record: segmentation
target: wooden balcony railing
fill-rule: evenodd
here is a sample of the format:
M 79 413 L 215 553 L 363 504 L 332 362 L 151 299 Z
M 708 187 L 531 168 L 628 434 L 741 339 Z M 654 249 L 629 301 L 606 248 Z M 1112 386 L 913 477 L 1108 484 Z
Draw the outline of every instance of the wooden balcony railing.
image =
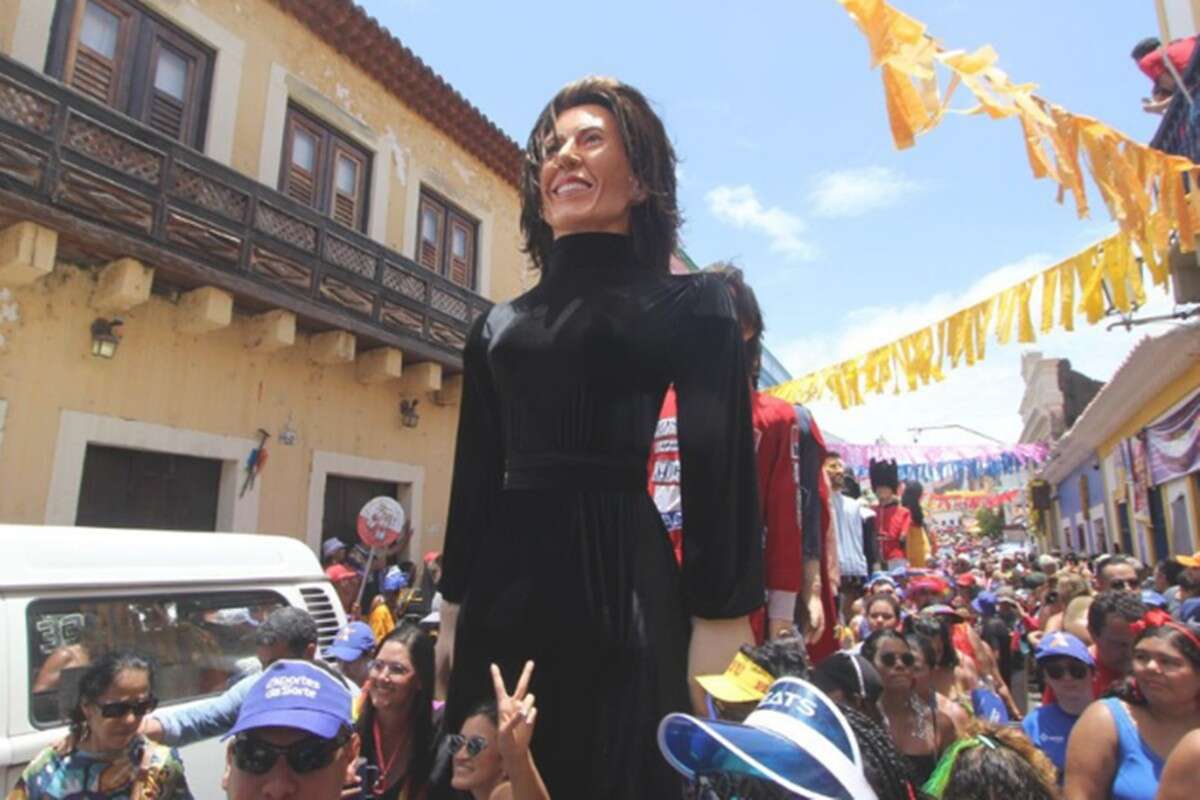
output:
M 394 251 L 189 148 L 6 57 L 0 55 L 0 216 L 33 220 L 60 231 L 60 249 L 92 263 L 119 256 L 137 257 L 184 286 L 214 285 L 234 293 L 239 303 L 254 308 L 286 308 L 312 330 L 341 328 L 374 343 L 397 347 L 414 356 L 458 369 L 468 326 L 492 304 Z

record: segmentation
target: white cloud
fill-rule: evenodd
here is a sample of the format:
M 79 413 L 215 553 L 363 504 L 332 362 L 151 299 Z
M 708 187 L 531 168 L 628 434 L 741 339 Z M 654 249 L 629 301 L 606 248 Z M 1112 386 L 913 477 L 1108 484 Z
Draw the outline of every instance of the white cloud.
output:
M 876 166 L 824 173 L 817 176 L 809 196 L 815 214 L 822 217 L 833 218 L 857 217 L 871 211 L 893 206 L 903 199 L 922 190 L 921 184 L 889 168 Z
M 715 217 L 721 221 L 739 228 L 753 230 L 764 234 L 768 237 L 771 251 L 796 260 L 813 260 L 817 254 L 817 248 L 803 236 L 807 227 L 800 217 L 777 206 L 765 207 L 759 199 L 751 185 L 719 186 L 708 192 L 706 198 L 709 209 Z
M 1020 436 L 1022 424 L 1018 409 L 1025 388 L 1020 371 L 1021 353 L 1036 349 L 1048 357 L 1070 358 L 1073 368 L 1099 380 L 1107 380 L 1139 339 L 1166 331 L 1162 324 L 1108 332 L 1104 323 L 1091 327 L 1078 315 L 1074 332 L 1055 330 L 1032 344 L 997 345 L 993 334 L 988 337 L 986 359 L 969 368 L 947 369 L 944 382 L 897 395 L 867 396 L 864 406 L 843 410 L 834 401 L 822 400 L 811 407 L 822 428 L 854 443 L 870 443 L 881 437 L 894 444 L 914 441 L 910 428 L 959 424 L 1012 443 Z M 847 311 L 840 326 L 827 333 L 769 345 L 774 353 L 795 376 L 865 352 L 936 321 L 1037 273 L 1051 262 L 1047 256 L 1034 255 L 992 271 L 961 294 L 942 293 L 927 300 L 898 307 L 866 306 Z M 985 441 L 956 428 L 948 431 L 921 433 L 921 443 L 978 443 Z M 1137 315 L 1141 317 L 1165 313 L 1173 307 L 1169 295 L 1148 286 L 1148 303 Z M 1040 313 L 1040 285 L 1030 298 L 1035 327 Z

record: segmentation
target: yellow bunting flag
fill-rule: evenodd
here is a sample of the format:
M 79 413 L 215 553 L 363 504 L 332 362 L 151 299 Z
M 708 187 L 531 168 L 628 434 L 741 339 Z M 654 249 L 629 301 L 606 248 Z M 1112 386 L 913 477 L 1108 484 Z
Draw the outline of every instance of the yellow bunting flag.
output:
M 1185 157 L 1166 154 L 1134 141 L 1096 119 L 1072 113 L 1035 95 L 1036 85 L 1014 83 L 998 66 L 998 54 L 988 45 L 971 52 L 942 50 L 923 24 L 881 0 L 838 0 L 867 38 L 872 67 L 880 67 L 889 122 L 896 147 L 913 147 L 918 136 L 936 127 L 947 113 L 1018 119 L 1032 176 L 1056 182 L 1060 204 L 1070 197 L 1081 219 L 1090 213 L 1085 170 L 1119 229 L 1117 234 L 986 299 L 866 353 L 773 387 L 768 392 L 794 403 L 833 399 L 845 408 L 863 404 L 865 396 L 917 389 L 943 379 L 945 370 L 973 365 L 985 357 L 989 334 L 1001 345 L 1011 342 L 1015 326 L 1017 342 L 1032 343 L 1055 328 L 1074 331 L 1076 314 L 1083 314 L 1089 325 L 1098 323 L 1114 310 L 1125 314 L 1145 302 L 1144 267 L 1157 287 L 1169 289 L 1168 256 L 1174 241 L 1183 252 L 1193 252 L 1200 227 L 1200 192 L 1188 192 L 1184 185 L 1200 186 L 1200 168 Z M 952 109 L 949 103 L 960 85 L 974 98 L 974 106 Z M 1036 332 L 1031 309 L 1035 290 L 1040 290 L 1040 313 Z M 949 76 L 942 91 L 939 71 Z
M 1090 325 L 1106 319 L 1111 309 L 1126 312 L 1145 302 L 1143 267 L 1154 276 L 1155 265 L 1145 254 L 1153 252 L 1138 245 L 1143 255 L 1139 257 L 1129 236 L 1122 231 L 1075 255 L 966 308 L 860 355 L 768 389 L 769 393 L 794 403 L 811 403 L 830 398 L 846 409 L 863 404 L 865 397 L 915 390 L 943 380 L 947 370 L 972 365 L 986 358 L 988 338 L 993 336 L 999 345 L 1012 342 L 1014 329 L 1018 343 L 1035 343 L 1037 334 L 1048 335 L 1056 326 L 1067 331 L 1074 331 L 1076 315 L 1082 314 Z M 1039 325 L 1034 329 L 1033 303 L 1040 302 Z
M 1200 215 L 1200 192 L 1185 192 L 1183 176 L 1191 173 L 1194 187 L 1197 167 L 1187 159 L 1157 151 L 1092 118 L 1075 114 L 1036 96 L 1034 83 L 1015 83 L 997 65 L 1000 57 L 989 44 L 972 51 L 942 49 L 924 24 L 881 0 L 838 0 L 868 39 L 871 66 L 881 68 L 886 107 L 894 142 L 901 149 L 915 145 L 916 137 L 936 127 L 947 113 L 988 116 L 993 119 L 1018 118 L 1027 158 L 1034 178 L 1048 178 L 1057 183 L 1060 204 L 1070 195 L 1081 218 L 1088 215 L 1089 206 L 1083 176 L 1086 168 L 1107 209 L 1122 231 L 1137 241 L 1157 283 L 1171 245 L 1170 231 L 1178 230 L 1181 250 L 1191 252 L 1197 231 L 1194 219 Z M 959 85 L 972 95 L 975 104 L 963 109 L 949 109 L 949 99 Z M 939 92 L 939 71 L 946 75 L 946 92 Z

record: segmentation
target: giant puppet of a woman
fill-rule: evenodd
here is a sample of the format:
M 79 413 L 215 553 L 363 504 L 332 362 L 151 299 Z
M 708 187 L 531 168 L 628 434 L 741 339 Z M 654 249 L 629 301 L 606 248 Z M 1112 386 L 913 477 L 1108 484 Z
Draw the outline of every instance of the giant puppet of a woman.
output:
M 441 581 L 444 637 L 454 637 L 446 722 L 455 730 L 472 705 L 494 693 L 487 667 L 495 661 L 511 683 L 528 658 L 536 663 L 532 685 L 538 709 L 532 750 L 552 798 L 634 799 L 679 796 L 679 783 L 658 753 L 654 732 L 664 714 L 689 708 L 688 675 L 722 671 L 740 643 L 752 640 L 746 615 L 763 604 L 762 532 L 757 504 L 754 451 L 742 340 L 728 291 L 714 275 L 671 276 L 667 266 L 676 241 L 675 157 L 661 123 L 639 91 L 614 80 L 590 77 L 564 87 L 542 112 L 529 138 L 522 187 L 522 226 L 528 252 L 541 273 L 539 285 L 511 302 L 499 304 L 473 326 L 464 353 L 464 387 Z M 660 517 L 646 491 L 646 465 L 664 392 L 676 385 L 686 533 L 682 565 L 677 565 Z

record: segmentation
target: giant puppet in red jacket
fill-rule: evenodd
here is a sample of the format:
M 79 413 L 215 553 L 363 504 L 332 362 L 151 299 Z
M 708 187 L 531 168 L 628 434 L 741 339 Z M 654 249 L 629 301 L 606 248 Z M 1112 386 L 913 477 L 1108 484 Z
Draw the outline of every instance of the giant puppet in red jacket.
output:
M 896 461 L 871 459 L 869 467 L 871 486 L 879 501 L 873 508 L 876 514 L 876 526 L 881 558 L 889 569 L 907 565 L 906 550 L 906 538 L 912 521 L 910 511 L 901 505 L 898 493 L 899 486 L 898 467 Z
M 800 496 L 797 491 L 799 432 L 796 415 L 791 405 L 771 396 L 756 392 L 752 396 L 752 411 L 760 503 L 765 534 L 764 553 L 766 605 L 750 618 L 756 639 L 761 644 L 768 635 L 767 619 L 781 627 L 791 620 L 802 578 L 800 512 Z M 675 395 L 673 389 L 668 391 L 662 407 L 653 445 L 649 473 L 649 490 L 662 517 L 677 559 L 682 562 L 683 525 L 679 476 L 680 472 Z M 771 629 L 768 633 L 774 637 L 782 631 Z

